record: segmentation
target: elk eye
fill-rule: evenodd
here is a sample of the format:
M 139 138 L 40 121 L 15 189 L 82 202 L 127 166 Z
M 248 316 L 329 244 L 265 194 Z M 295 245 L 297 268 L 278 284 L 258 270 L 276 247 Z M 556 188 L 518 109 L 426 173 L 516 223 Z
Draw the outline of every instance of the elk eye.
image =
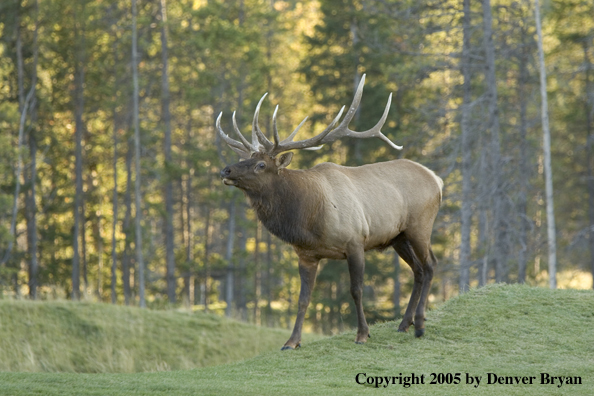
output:
M 258 169 L 262 170 L 266 168 L 266 164 L 263 162 L 259 163 L 258 162 L 257 167 Z

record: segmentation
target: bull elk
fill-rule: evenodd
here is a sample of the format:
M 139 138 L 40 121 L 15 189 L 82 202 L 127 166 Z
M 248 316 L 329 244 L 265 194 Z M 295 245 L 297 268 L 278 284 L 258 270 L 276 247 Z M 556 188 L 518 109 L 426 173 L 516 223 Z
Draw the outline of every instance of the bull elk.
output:
M 425 307 L 433 276 L 433 269 L 437 262 L 430 245 L 431 231 L 441 202 L 443 182 L 434 172 L 415 162 L 403 159 L 354 167 L 346 167 L 331 163 L 322 163 L 310 169 L 300 170 L 287 169 L 294 154 L 288 150 L 302 149 L 313 150 L 343 137 L 360 138 L 380 138 L 395 149 L 401 149 L 380 132 L 390 109 L 391 94 L 380 121 L 371 130 L 356 132 L 348 128 L 361 100 L 365 76 L 363 76 L 345 118 L 337 125 L 345 106 L 326 129 L 317 136 L 301 141 L 292 141 L 307 118 L 285 139 L 280 141 L 277 125 L 277 106 L 272 117 L 273 143 L 262 133 L 258 121 L 260 108 L 266 93 L 257 105 L 253 119 L 251 144 L 240 132 L 233 112 L 233 128 L 239 139 L 234 141 L 220 127 L 221 113 L 216 120 L 216 128 L 221 137 L 243 160 L 222 170 L 221 177 L 224 184 L 242 189 L 259 219 L 270 232 L 293 246 L 298 257 L 301 285 L 296 322 L 291 336 L 281 350 L 300 347 L 302 326 L 314 285 L 319 262 L 322 258 L 347 260 L 351 283 L 350 290 L 355 304 L 358 321 L 356 344 L 364 344 L 370 336 L 362 305 L 362 296 L 365 261 L 364 252 L 373 249 L 383 249 L 392 246 L 414 272 L 414 286 L 405 314 L 397 330 L 405 333 L 413 322 L 417 338 L 424 335 Z

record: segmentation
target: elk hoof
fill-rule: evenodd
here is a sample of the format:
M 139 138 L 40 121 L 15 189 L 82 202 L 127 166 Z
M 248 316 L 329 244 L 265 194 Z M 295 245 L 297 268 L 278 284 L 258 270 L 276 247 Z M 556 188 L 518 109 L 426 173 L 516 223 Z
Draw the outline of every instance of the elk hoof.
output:
M 281 349 L 281 351 L 288 350 L 294 350 L 300 348 L 300 343 L 298 344 L 294 347 L 293 347 L 289 345 L 284 345 Z
M 423 336 L 425 331 L 424 327 L 423 329 L 415 329 L 415 337 L 418 338 Z
M 369 333 L 366 338 L 360 339 L 359 335 L 355 341 L 355 343 L 361 345 L 361 344 L 365 344 L 368 338 L 372 338 L 371 337 Z
M 411 321 L 409 322 L 405 319 L 403 319 L 400 324 L 397 331 L 400 332 L 408 332 L 409 327 L 415 323 Z

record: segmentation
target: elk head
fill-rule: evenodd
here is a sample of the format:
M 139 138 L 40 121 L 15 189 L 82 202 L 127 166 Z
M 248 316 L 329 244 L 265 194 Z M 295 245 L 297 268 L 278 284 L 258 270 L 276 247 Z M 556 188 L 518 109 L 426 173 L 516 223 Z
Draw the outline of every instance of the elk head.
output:
M 232 118 L 234 131 L 238 137 L 239 141 L 232 139 L 222 130 L 220 123 L 222 111 L 216 121 L 216 128 L 222 139 L 244 160 L 232 165 L 228 166 L 221 171 L 221 176 L 225 185 L 232 185 L 244 190 L 258 190 L 269 183 L 280 171 L 288 166 L 292 158 L 292 153 L 284 153 L 294 149 L 315 150 L 319 149 L 325 144 L 333 142 L 343 137 L 362 138 L 380 138 L 394 148 L 399 150 L 403 147 L 396 145 L 381 133 L 381 128 L 385 123 L 390 107 L 392 95 L 390 95 L 382 117 L 374 127 L 366 131 L 358 132 L 351 130 L 348 126 L 356 112 L 361 100 L 366 75 L 363 75 L 351 104 L 343 120 L 336 126 L 341 117 L 345 107 L 343 106 L 338 114 L 323 132 L 312 138 L 299 141 L 293 141 L 296 135 L 307 120 L 307 116 L 288 137 L 281 142 L 277 127 L 277 120 L 278 104 L 272 116 L 273 134 L 274 143 L 268 139 L 260 129 L 258 121 L 260 109 L 262 103 L 267 94 L 261 98 L 256 108 L 252 124 L 252 143 L 248 142 L 238 128 L 234 111 Z
M 256 152 L 250 158 L 233 165 L 227 167 L 221 171 L 221 176 L 224 184 L 234 186 L 244 190 L 260 190 L 271 183 L 275 177 L 277 177 L 281 169 L 285 168 L 291 161 L 293 153 L 289 152 L 273 157 L 266 153 Z

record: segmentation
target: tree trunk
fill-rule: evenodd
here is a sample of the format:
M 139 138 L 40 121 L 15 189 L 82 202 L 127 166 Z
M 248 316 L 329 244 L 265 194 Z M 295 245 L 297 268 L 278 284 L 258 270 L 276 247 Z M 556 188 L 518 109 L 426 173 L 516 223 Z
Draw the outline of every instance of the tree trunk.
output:
M 500 153 L 500 133 L 497 85 L 495 69 L 495 50 L 493 42 L 492 21 L 491 5 L 490 0 L 482 0 L 484 44 L 486 57 L 485 74 L 487 85 L 487 95 L 489 116 L 488 123 L 490 134 L 489 152 L 491 160 L 490 165 L 490 178 L 492 181 L 492 202 L 494 247 L 492 250 L 492 256 L 495 266 L 495 276 L 496 282 L 503 282 L 506 271 L 506 258 L 504 243 L 505 229 L 503 207 L 502 175 Z
M 188 248 L 190 245 L 189 241 L 190 237 L 189 232 L 187 232 L 188 213 L 187 209 L 189 205 L 189 201 L 187 200 L 186 181 L 186 177 L 182 176 L 179 180 L 180 188 L 180 225 L 182 238 L 182 242 L 186 255 L 183 270 L 181 275 L 183 279 L 182 302 L 186 307 L 190 307 L 192 300 L 190 294 L 190 262 L 188 252 Z M 187 160 L 183 165 L 187 166 Z
M 22 40 L 20 30 L 20 20 L 17 12 L 16 31 L 17 62 L 18 78 L 19 104 L 20 117 L 17 144 L 17 169 L 15 177 L 15 193 L 14 193 L 12 210 L 10 228 L 10 237 L 7 249 L 0 263 L 0 265 L 5 264 L 9 259 L 11 255 L 14 242 L 16 238 L 16 223 L 18 208 L 18 198 L 20 194 L 20 183 L 23 166 L 22 155 L 22 150 L 24 131 L 28 109 L 35 92 L 35 84 L 32 85 L 26 97 L 24 95 L 24 70 L 22 54 Z
M 350 31 L 352 43 L 354 50 L 353 54 L 354 60 L 353 92 L 356 92 L 361 79 L 361 74 L 358 69 L 359 63 L 359 51 L 357 50 L 357 46 L 360 40 L 359 38 L 357 26 L 356 22 L 353 18 L 350 23 Z M 358 166 L 363 164 L 362 149 L 361 150 L 362 141 L 359 139 L 353 139 L 353 143 L 355 164 Z M 355 114 L 354 119 L 354 123 L 358 124 L 360 117 L 361 112 L 360 107 L 358 107 Z
M 125 305 L 129 305 L 131 298 L 130 272 L 131 264 L 131 241 L 132 229 L 131 225 L 132 207 L 132 171 L 133 149 L 133 143 L 131 138 L 128 138 L 128 145 L 125 162 L 127 175 L 126 180 L 125 207 L 126 207 L 124 221 L 122 227 L 125 238 L 125 242 L 124 251 L 122 259 L 122 280 L 124 295 L 124 299 Z
M 104 244 L 103 237 L 101 234 L 101 216 L 97 216 L 92 223 L 93 238 L 95 242 L 95 248 L 97 252 L 98 261 L 97 264 L 97 272 L 96 295 L 99 301 L 102 301 L 103 291 L 103 271 L 104 259 L 103 255 L 104 251 Z
M 139 306 L 142 308 L 146 307 L 145 292 L 144 265 L 142 247 L 142 234 L 141 221 L 142 217 L 141 192 L 141 176 L 140 157 L 141 153 L 140 146 L 139 113 L 139 89 L 138 66 L 137 41 L 137 0 L 132 0 L 132 64 L 133 84 L 134 88 L 133 99 L 134 138 L 135 146 L 135 211 L 136 257 L 138 267 L 139 297 Z
M 109 8 L 109 14 L 111 19 L 112 33 L 112 50 L 114 58 L 114 66 L 112 72 L 116 82 L 114 86 L 113 98 L 114 102 L 112 109 L 113 129 L 112 133 L 113 147 L 112 169 L 113 173 L 113 186 L 112 208 L 113 214 L 111 242 L 111 300 L 112 304 L 116 304 L 117 300 L 116 288 L 117 280 L 117 243 L 116 234 L 118 219 L 118 174 L 117 170 L 118 150 L 118 137 L 119 121 L 117 111 L 117 106 L 115 102 L 120 81 L 117 72 L 117 65 L 119 60 L 118 53 L 119 53 L 116 45 L 117 37 L 116 31 L 117 27 L 117 21 L 112 17 L 111 8 Z
M 462 178 L 461 226 L 460 269 L 459 291 L 462 293 L 468 290 L 470 279 L 471 253 L 470 237 L 472 217 L 472 188 L 471 183 L 472 161 L 470 121 L 471 85 L 471 64 L 470 51 L 471 23 L 470 0 L 464 0 L 463 35 L 462 67 L 463 81 L 463 96 L 461 130 L 462 160 L 461 168 Z
M 36 171 L 37 161 L 36 163 L 37 144 L 32 131 L 29 136 L 29 148 L 31 159 L 30 184 L 30 188 L 26 205 L 27 230 L 29 258 L 30 262 L 29 267 L 29 297 L 34 300 L 37 299 L 38 277 L 38 246 L 37 223 L 36 188 L 37 173 Z
M 166 263 L 167 294 L 170 303 L 176 303 L 176 298 L 175 258 L 174 255 L 174 237 L 173 218 L 174 214 L 173 203 L 173 186 L 170 168 L 172 166 L 171 133 L 170 94 L 168 68 L 168 52 L 167 23 L 166 0 L 160 0 L 161 30 L 162 80 L 162 121 L 164 125 L 164 142 L 165 164 L 165 186 L 164 190 L 166 211 L 165 216 Z
M 556 238 L 554 208 L 553 195 L 552 169 L 551 164 L 551 149 L 548 111 L 547 90 L 546 73 L 544 57 L 539 0 L 535 0 L 535 10 L 536 28 L 538 40 L 539 69 L 540 73 L 541 107 L 541 111 L 543 134 L 543 141 L 545 184 L 547 223 L 548 246 L 549 254 L 549 285 L 551 289 L 557 288 L 556 273 L 557 269 L 556 258 Z
M 488 206 L 488 187 L 489 177 L 487 161 L 487 146 L 483 139 L 481 139 L 481 154 L 479 170 L 480 175 L 479 186 L 478 185 L 479 194 L 477 199 L 478 213 L 478 220 L 479 248 L 478 250 L 480 254 L 478 262 L 478 269 L 477 273 L 478 279 L 478 286 L 481 287 L 486 285 L 488 281 L 489 265 L 489 243 L 487 210 Z
M 102 301 L 103 293 L 103 289 L 104 243 L 102 232 L 102 215 L 91 210 L 89 213 L 89 221 L 95 249 L 97 256 L 97 272 L 95 288 L 95 294 L 99 302 Z M 87 178 L 87 191 L 89 196 L 96 196 L 97 192 L 96 193 L 98 182 L 91 171 Z M 87 279 L 88 269 L 85 263 L 85 277 L 86 287 L 88 287 Z M 83 253 L 84 251 L 86 257 L 86 248 L 83 248 Z M 86 244 L 86 239 L 82 240 L 85 241 L 84 247 Z M 89 291 L 87 288 L 87 294 Z
M 201 288 L 199 276 L 195 275 L 193 279 L 194 301 L 195 305 L 199 303 L 201 299 Z
M 113 211 L 112 232 L 111 261 L 112 259 L 111 272 L 111 301 L 114 305 L 117 301 L 116 287 L 117 279 L 117 255 L 116 246 L 117 242 L 116 237 L 116 231 L 118 220 L 118 193 L 117 188 L 118 184 L 117 169 L 117 157 L 118 159 L 117 151 L 118 141 L 117 137 L 118 129 L 117 116 L 115 106 L 113 112 L 113 160 L 112 164 L 114 179 L 112 210 Z
M 399 318 L 401 313 L 400 300 L 401 289 L 400 278 L 400 260 L 398 254 L 394 251 L 394 257 L 393 261 L 394 269 L 394 281 L 393 296 L 394 312 L 395 318 Z
M 287 330 L 291 330 L 293 324 L 291 319 L 292 319 L 292 308 L 293 299 L 291 287 L 291 279 L 289 275 L 289 279 L 287 283 L 286 281 L 287 291 L 287 303 L 288 307 L 286 313 L 286 326 Z M 342 325 L 342 321 L 341 319 L 341 323 Z
M 184 284 L 187 285 L 187 291 L 188 301 L 191 302 L 196 303 L 196 301 L 190 293 L 191 278 L 193 274 L 195 277 L 195 270 L 193 252 L 193 233 L 192 229 L 193 221 L 193 208 L 192 201 L 193 203 L 192 190 L 192 178 L 194 169 L 190 168 L 185 180 L 185 202 L 186 222 L 185 220 L 186 232 L 185 244 L 186 252 L 186 263 L 187 267 L 185 276 L 184 277 Z M 191 146 L 192 139 L 191 116 L 191 111 L 188 115 L 187 135 L 186 139 L 188 146 Z M 190 166 L 190 161 L 186 158 L 186 166 Z
M 31 299 L 37 299 L 38 279 L 39 264 L 38 257 L 37 207 L 36 200 L 37 164 L 36 158 L 37 150 L 37 142 L 35 134 L 35 129 L 31 128 L 28 136 L 30 157 L 31 161 L 30 166 L 30 186 L 26 208 L 27 230 L 29 257 L 30 262 L 29 267 L 29 295 Z M 33 49 L 33 64 L 31 84 L 31 88 L 35 90 L 37 79 L 38 49 L 38 0 L 35 3 L 35 25 Z M 36 122 L 36 113 L 34 112 L 31 118 L 33 123 Z M 35 104 L 31 107 L 35 108 Z
M 208 313 L 209 297 L 209 288 L 210 268 L 209 257 L 210 253 L 209 248 L 210 247 L 209 240 L 210 229 L 211 211 L 207 203 L 205 207 L 206 212 L 205 219 L 204 242 L 204 273 L 202 289 L 203 291 L 203 295 L 204 311 Z
M 82 232 L 84 232 L 84 221 L 81 217 L 83 199 L 82 150 L 82 142 L 84 125 L 82 120 L 84 109 L 84 54 L 85 46 L 84 29 L 78 26 L 79 22 L 75 15 L 75 34 L 76 50 L 75 73 L 74 79 L 75 83 L 74 92 L 75 120 L 75 188 L 74 211 L 73 251 L 72 272 L 72 300 L 80 300 L 80 267 L 81 261 L 79 241 Z
M 274 327 L 272 312 L 272 307 L 271 305 L 273 297 L 272 284 L 273 286 L 272 277 L 273 273 L 272 262 L 272 240 L 270 232 L 266 231 L 266 243 L 267 247 L 266 256 L 266 296 L 267 300 L 266 313 L 266 322 L 268 327 Z
M 259 307 L 259 302 L 261 294 L 261 271 L 259 246 L 260 242 L 260 222 L 256 221 L 255 240 L 254 263 L 254 307 L 253 311 L 254 321 L 255 324 L 260 325 L 261 323 L 261 313 Z
M 245 225 L 246 221 L 245 212 L 245 206 L 238 203 L 239 207 L 237 209 L 237 216 L 239 220 L 238 239 L 238 251 L 239 255 L 238 268 L 237 291 L 238 289 L 237 298 L 237 304 L 241 320 L 246 321 L 248 320 L 247 308 L 246 285 L 245 281 L 247 273 L 245 256 L 246 256 L 247 231 Z
M 592 168 L 592 158 L 593 120 L 592 121 L 594 108 L 591 98 L 594 94 L 590 77 L 590 72 L 592 65 L 588 56 L 589 48 L 588 41 L 584 40 L 583 45 L 585 72 L 585 87 L 586 93 L 585 97 L 584 108 L 586 119 L 586 132 L 587 136 L 586 143 L 586 157 L 588 200 L 588 213 L 589 221 L 588 228 L 590 259 L 590 268 L 592 275 L 594 289 L 594 172 Z
M 527 261 L 527 257 L 528 233 L 529 229 L 527 208 L 529 176 L 528 151 L 527 128 L 527 110 L 528 100 L 526 92 L 526 85 L 528 81 L 528 50 L 526 41 L 527 31 L 522 31 L 522 47 L 519 66 L 519 75 L 517 84 L 518 90 L 518 99 L 520 107 L 520 123 L 519 127 L 520 137 L 519 179 L 520 191 L 518 200 L 519 230 L 518 243 L 519 241 L 518 264 L 518 283 L 525 284 Z
M 82 266 L 83 288 L 83 297 L 86 298 L 88 294 L 89 290 L 88 277 L 87 254 L 86 231 L 86 222 L 87 224 L 85 205 L 84 195 L 81 198 L 80 208 L 81 216 L 81 256 Z M 82 193 L 84 194 L 84 189 Z
M 235 270 L 233 260 L 234 243 L 236 222 L 236 203 L 235 196 L 232 196 L 229 208 L 229 217 L 228 234 L 225 259 L 227 263 L 226 286 L 226 307 L 225 314 L 227 317 L 231 317 L 233 312 L 232 307 L 234 300 L 233 292 L 234 290 L 234 272 Z

